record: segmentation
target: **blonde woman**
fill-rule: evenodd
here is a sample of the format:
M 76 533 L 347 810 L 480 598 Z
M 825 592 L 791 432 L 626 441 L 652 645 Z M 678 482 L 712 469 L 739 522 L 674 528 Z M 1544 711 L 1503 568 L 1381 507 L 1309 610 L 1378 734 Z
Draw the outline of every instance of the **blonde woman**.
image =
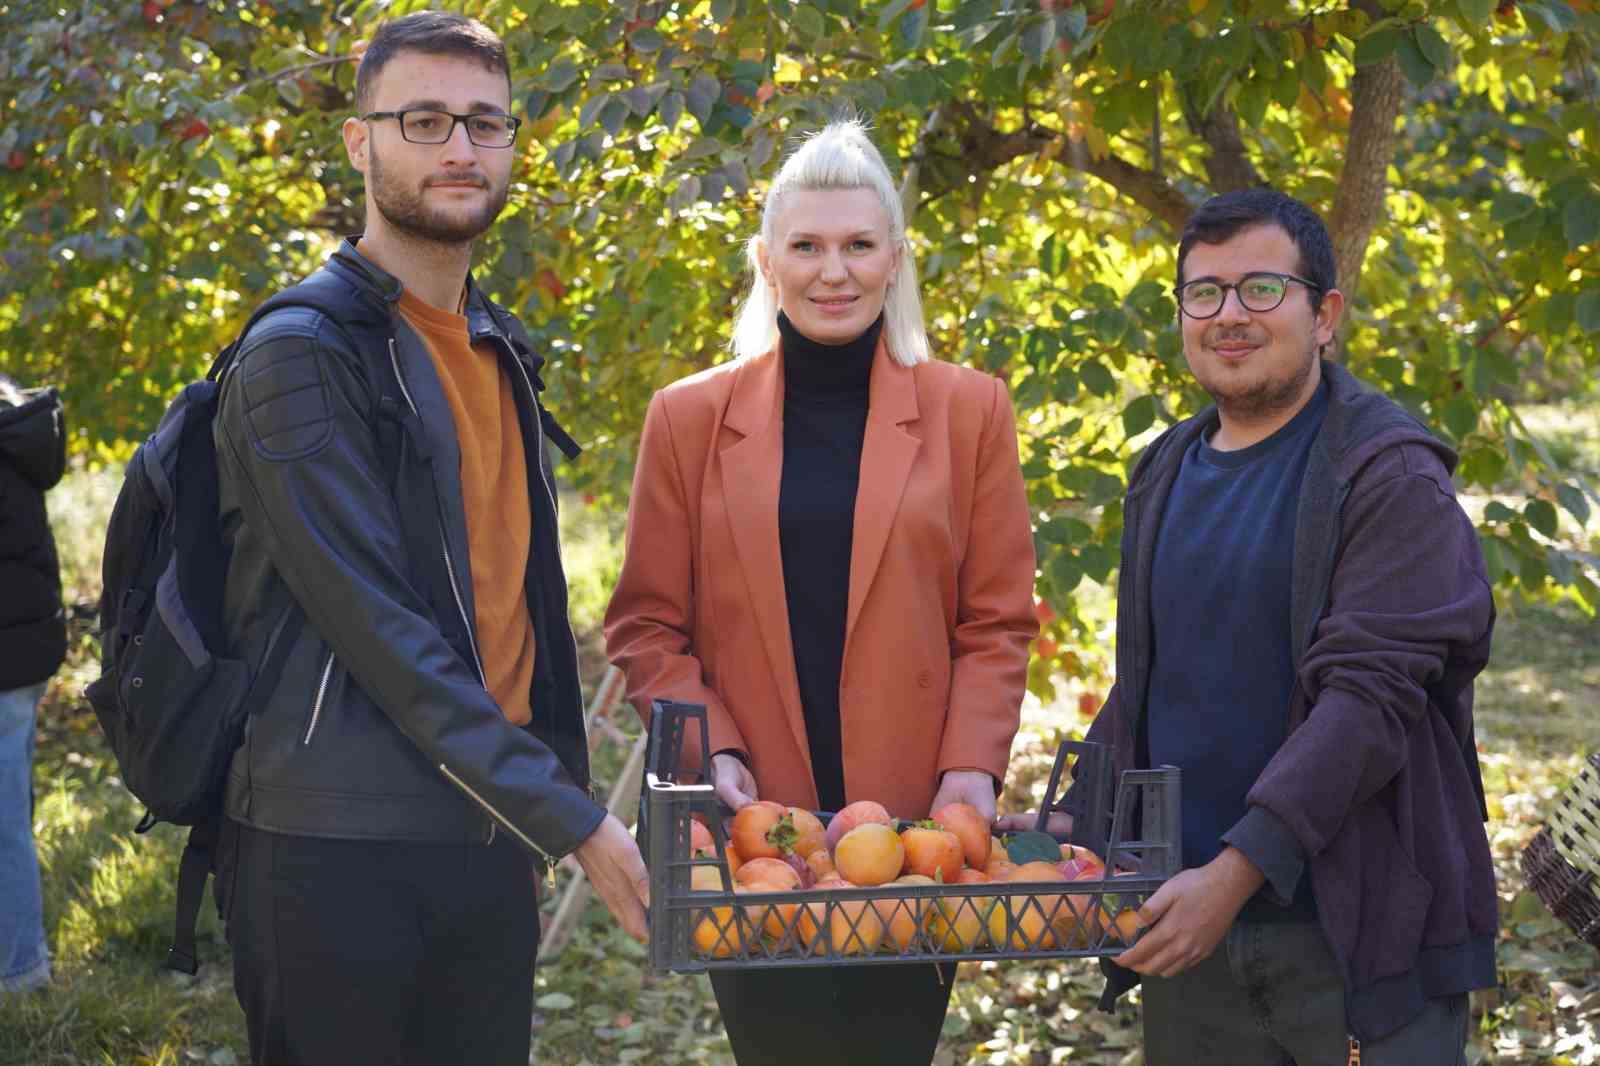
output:
M 1015 731 L 1035 622 L 1031 607 L 1034 555 L 1011 404 L 999 380 L 931 358 L 900 201 L 888 169 L 859 121 L 829 124 L 786 160 L 768 192 L 759 233 L 748 242 L 753 281 L 734 331 L 735 360 L 667 386 L 649 404 L 633 486 L 624 565 L 605 622 L 608 656 L 627 674 L 628 694 L 643 715 L 655 697 L 706 705 L 716 792 L 735 809 L 761 798 L 831 812 L 854 800 L 875 799 L 900 818 L 920 818 L 946 802 L 967 801 L 991 818 Z M 929 965 L 714 974 L 713 982 L 736 1057 L 744 1063 L 808 1062 L 927 1063 L 935 1050 L 952 976 Z

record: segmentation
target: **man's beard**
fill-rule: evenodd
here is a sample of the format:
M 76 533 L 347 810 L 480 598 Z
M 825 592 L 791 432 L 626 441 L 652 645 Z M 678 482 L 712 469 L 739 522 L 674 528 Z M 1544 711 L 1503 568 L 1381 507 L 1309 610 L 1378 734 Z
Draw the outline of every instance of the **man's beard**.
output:
M 1308 349 L 1305 359 L 1287 376 L 1279 377 L 1268 376 L 1264 379 L 1240 386 L 1230 387 L 1226 379 L 1219 375 L 1219 380 L 1200 382 L 1220 410 L 1237 419 L 1255 421 L 1292 409 L 1302 397 L 1305 388 L 1319 357 L 1319 350 L 1315 345 Z
M 486 178 L 481 178 L 492 194 L 480 210 L 466 216 L 428 208 L 423 201 L 421 189 L 406 188 L 398 181 L 388 181 L 381 163 L 381 156 L 375 150 L 371 152 L 369 181 L 373 205 L 391 227 L 413 238 L 443 245 L 468 244 L 491 226 L 506 203 L 510 182 L 495 191 Z

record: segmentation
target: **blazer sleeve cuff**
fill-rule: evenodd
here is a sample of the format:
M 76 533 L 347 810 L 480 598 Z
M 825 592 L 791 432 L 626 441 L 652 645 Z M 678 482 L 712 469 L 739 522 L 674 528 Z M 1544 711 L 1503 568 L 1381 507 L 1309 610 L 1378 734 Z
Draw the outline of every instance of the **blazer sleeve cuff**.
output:
M 1306 855 L 1298 840 L 1284 821 L 1275 814 L 1261 806 L 1251 806 L 1243 817 L 1223 835 L 1222 842 L 1236 848 L 1264 874 L 1267 898 L 1285 907 L 1291 904 L 1304 871 Z

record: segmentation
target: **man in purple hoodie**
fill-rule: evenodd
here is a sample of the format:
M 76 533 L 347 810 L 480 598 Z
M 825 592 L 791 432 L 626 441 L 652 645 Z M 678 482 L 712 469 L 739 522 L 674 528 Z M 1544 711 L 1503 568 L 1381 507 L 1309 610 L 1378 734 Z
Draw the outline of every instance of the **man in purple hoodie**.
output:
M 1322 357 L 1344 310 L 1325 225 L 1304 203 L 1261 187 L 1212 198 L 1188 221 L 1179 246 L 1177 294 L 1186 361 L 1215 406 L 1165 432 L 1136 464 L 1125 502 L 1117 628 L 1117 683 L 1088 734 L 1113 746 L 1117 770 L 1170 764 L 1182 768 L 1184 869 L 1145 903 L 1143 938 L 1108 967 L 1107 1002 L 1142 979 L 1147 1064 L 1194 1066 L 1455 1066 L 1465 1062 L 1469 989 L 1495 985 L 1496 900 L 1471 715 L 1473 680 L 1486 664 L 1495 612 L 1475 531 L 1458 504 L 1450 477 L 1456 457 L 1409 414 Z

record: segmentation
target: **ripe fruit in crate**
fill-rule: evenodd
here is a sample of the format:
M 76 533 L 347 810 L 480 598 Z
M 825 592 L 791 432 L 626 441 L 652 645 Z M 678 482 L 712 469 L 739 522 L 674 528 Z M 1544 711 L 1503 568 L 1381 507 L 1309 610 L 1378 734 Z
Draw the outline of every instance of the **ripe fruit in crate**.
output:
M 884 946 L 901 954 L 918 944 L 920 931 L 926 919 L 921 917 L 932 904 L 932 900 L 899 897 L 874 900 L 873 905 L 884 924 L 885 932 Z M 906 874 L 896 879 L 892 884 L 901 885 L 932 885 L 936 883 L 930 878 L 915 874 Z
M 712 834 L 705 824 L 695 819 L 690 819 L 690 849 L 691 857 L 711 856 L 716 854 L 715 844 Z
M 873 886 L 885 884 L 901 875 L 905 858 L 905 848 L 900 839 L 888 825 L 874 822 L 869 822 L 856 827 L 843 836 L 834 850 L 834 862 L 840 877 L 859 886 Z
M 1103 925 L 1101 906 L 1102 895 L 1075 893 L 1069 893 L 1064 896 L 1065 906 L 1059 914 L 1056 924 L 1058 936 L 1064 946 L 1078 948 L 1091 946 L 1099 940 Z M 1089 866 L 1079 871 L 1077 875 L 1068 880 L 1076 882 L 1103 882 L 1104 867 Z
M 727 958 L 739 952 L 745 944 L 746 928 L 741 916 L 733 906 L 708 907 L 703 916 L 697 921 L 691 933 L 691 938 L 699 954 L 716 958 Z M 697 892 L 726 892 L 718 868 L 701 866 L 691 868 L 691 889 Z
M 833 902 L 828 911 L 828 939 L 837 955 L 870 954 L 877 950 L 885 935 L 885 924 L 872 900 L 840 900 Z M 846 889 L 858 887 L 843 879 L 834 878 L 817 883 L 818 889 Z
M 780 859 L 763 857 L 749 860 L 742 865 L 737 878 L 753 894 L 793 891 L 801 888 L 799 876 L 789 864 Z M 745 908 L 745 917 L 753 928 L 758 928 L 774 939 L 781 938 L 793 920 L 798 903 L 753 905 Z
M 989 823 L 976 808 L 968 804 L 959 802 L 944 805 L 929 814 L 932 819 L 957 837 L 961 844 L 965 864 L 975 869 L 984 869 L 994 848 Z
M 837 878 L 837 870 L 829 851 L 824 847 L 811 852 L 806 859 L 806 863 L 812 872 L 816 885 L 820 886 L 822 882 L 832 878 Z
M 950 896 L 928 901 L 932 904 L 927 914 L 927 932 L 935 949 L 950 952 L 967 952 L 979 950 L 985 945 L 985 919 L 993 902 L 993 897 L 962 897 Z
M 828 824 L 825 833 L 825 845 L 831 852 L 836 851 L 838 844 L 845 834 L 860 825 L 874 823 L 892 826 L 894 820 L 883 806 L 875 801 L 861 800 L 847 805 L 834 815 Z
M 799 876 L 789 864 L 780 859 L 761 857 L 745 861 L 734 876 L 738 882 L 758 891 L 789 891 L 801 888 Z
M 787 812 L 782 805 L 769 801 L 758 801 L 741 809 L 733 818 L 731 832 L 732 842 L 744 859 L 768 858 L 781 859 L 782 849 L 768 840 L 768 834 Z
M 824 848 L 826 831 L 820 820 L 813 814 L 803 808 L 791 806 L 768 833 L 768 842 L 778 846 L 783 852 L 791 852 L 804 860 L 817 850 Z
M 905 850 L 905 870 L 931 877 L 942 883 L 953 883 L 962 867 L 963 853 L 961 841 L 955 834 L 944 829 L 932 820 L 914 824 L 901 832 L 900 838 Z
M 1056 864 L 1067 880 L 1097 879 L 1104 876 L 1105 866 L 1103 860 L 1089 848 L 1063 843 L 1060 847 L 1061 861 Z
M 1058 908 L 1064 912 L 1059 891 L 1042 891 L 999 898 L 988 916 L 988 927 L 991 940 L 998 947 L 1015 951 L 1050 950 L 1059 946 L 1054 920 L 1059 920 Z M 1021 864 L 1006 878 L 1009 884 L 1064 882 L 1064 878 L 1052 863 L 1039 861 Z
M 1138 901 L 1136 896 L 1130 896 L 1125 899 L 1114 894 L 1107 894 L 1105 898 L 1107 909 L 1114 911 L 1114 917 L 1110 925 L 1106 927 L 1106 938 L 1109 942 L 1130 945 L 1136 940 L 1142 928 L 1138 915 Z

